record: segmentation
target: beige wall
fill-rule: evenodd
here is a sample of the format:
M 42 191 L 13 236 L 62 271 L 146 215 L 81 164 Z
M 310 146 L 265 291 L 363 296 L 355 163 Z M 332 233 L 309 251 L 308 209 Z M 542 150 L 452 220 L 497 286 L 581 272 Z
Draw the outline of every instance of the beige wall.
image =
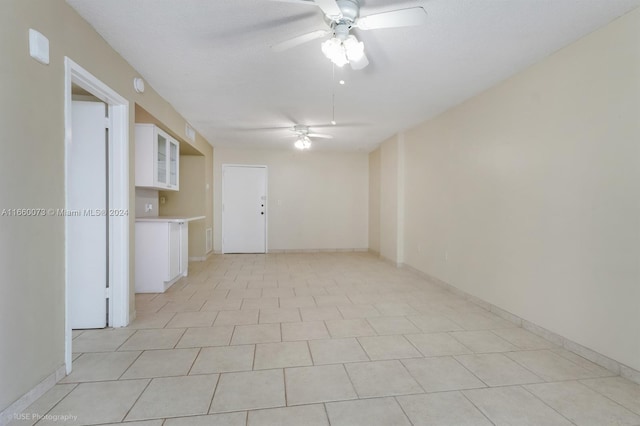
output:
M 451 284 L 482 299 L 640 371 L 640 10 L 635 11 L 582 39 L 518 75 L 434 119 L 406 132 L 405 149 L 405 263 Z
M 381 203 L 380 196 L 381 174 L 381 163 L 380 148 L 370 153 L 369 158 L 369 227 L 368 231 L 369 245 L 370 250 L 378 254 L 380 253 L 380 213 Z
M 214 169 L 215 201 L 214 251 L 221 251 L 221 190 L 222 186 L 221 171 L 222 164 L 251 164 L 268 166 L 268 250 L 342 249 L 366 249 L 368 245 L 368 157 L 366 153 L 340 153 L 312 151 L 300 152 L 293 150 L 275 151 L 216 148 Z
M 78 15 L 62 0 L 5 0 L 0 3 L 0 94 L 0 124 L 3 130 L 4 155 L 0 155 L 0 208 L 64 208 L 64 56 L 68 56 L 118 93 L 130 100 L 130 214 L 132 231 L 134 216 L 133 141 L 134 103 L 138 103 L 160 120 L 178 136 L 185 140 L 183 118 L 148 85 L 145 94 L 135 94 L 132 85 L 132 78 L 139 75 Z M 0 217 L 0 264 L 2 291 L 0 308 L 0 410 L 5 408 L 56 370 L 64 361 L 64 222 L 62 217 L 28 218 Z M 50 41 L 50 65 L 41 65 L 28 56 L 28 28 L 42 32 Z M 199 135 L 194 145 L 212 165 L 212 147 Z M 207 211 L 207 223 L 212 224 L 212 208 Z M 132 233 L 129 253 L 134 253 Z M 131 263 L 131 284 L 135 272 Z
M 180 155 L 180 191 L 160 191 L 159 196 L 164 198 L 165 203 L 159 205 L 160 216 L 205 216 L 207 185 L 211 185 L 210 181 L 206 180 L 206 162 L 204 156 L 194 156 Z M 206 220 L 201 220 L 189 222 L 189 258 L 203 258 L 206 254 Z

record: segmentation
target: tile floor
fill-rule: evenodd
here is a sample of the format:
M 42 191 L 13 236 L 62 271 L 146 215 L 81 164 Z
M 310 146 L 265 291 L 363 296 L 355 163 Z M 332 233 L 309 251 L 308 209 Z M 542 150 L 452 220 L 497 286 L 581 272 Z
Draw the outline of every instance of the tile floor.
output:
M 114 424 L 123 422 L 132 426 L 237 425 L 369 426 L 420 425 L 640 425 L 640 387 L 548 342 L 451 293 L 364 253 L 318 253 L 310 254 L 240 255 L 213 256 L 206 262 L 190 264 L 190 276 L 178 282 L 164 294 L 141 294 L 136 297 L 138 318 L 126 329 L 78 331 L 74 333 L 74 371 L 24 412 L 32 418 L 14 424 Z

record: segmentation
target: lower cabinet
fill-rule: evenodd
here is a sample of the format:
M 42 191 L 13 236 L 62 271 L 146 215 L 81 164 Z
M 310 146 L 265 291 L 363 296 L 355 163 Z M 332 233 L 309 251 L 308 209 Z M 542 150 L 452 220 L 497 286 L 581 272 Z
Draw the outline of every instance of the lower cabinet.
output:
M 136 222 L 135 235 L 135 289 L 136 293 L 162 293 L 178 280 L 188 275 L 188 223 L 184 221 L 172 221 L 158 222 Z

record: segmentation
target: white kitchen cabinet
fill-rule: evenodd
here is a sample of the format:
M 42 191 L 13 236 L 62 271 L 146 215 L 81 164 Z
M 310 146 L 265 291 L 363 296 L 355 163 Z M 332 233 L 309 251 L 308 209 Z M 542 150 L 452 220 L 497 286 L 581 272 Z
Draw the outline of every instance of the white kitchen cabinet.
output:
M 179 190 L 179 142 L 153 124 L 135 124 L 135 186 L 165 190 Z
M 188 221 L 179 219 L 167 220 L 158 219 L 150 221 L 136 221 L 135 234 L 136 245 L 135 250 L 136 255 L 135 262 L 135 293 L 161 293 L 165 291 L 179 279 L 188 275 Z

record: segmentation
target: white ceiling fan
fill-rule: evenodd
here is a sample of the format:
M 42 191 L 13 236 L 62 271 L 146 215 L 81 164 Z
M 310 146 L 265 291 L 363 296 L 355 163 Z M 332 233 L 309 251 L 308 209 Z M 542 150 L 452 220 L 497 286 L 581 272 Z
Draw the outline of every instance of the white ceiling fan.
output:
M 296 137 L 297 139 L 293 146 L 301 150 L 308 149 L 311 147 L 311 138 L 333 139 L 333 136 L 327 134 L 317 133 L 310 133 L 309 126 L 301 125 L 297 124 L 288 130 L 292 131 L 292 136 Z
M 357 40 L 356 36 L 350 34 L 351 29 L 367 30 L 424 25 L 427 21 L 427 13 L 422 7 L 405 8 L 360 17 L 360 0 L 271 0 L 275 1 L 313 5 L 318 6 L 325 15 L 325 21 L 329 28 L 325 30 L 318 30 L 297 36 L 272 46 L 273 51 L 283 51 L 328 35 L 333 36 L 322 43 L 322 51 L 332 62 L 340 67 L 349 63 L 354 70 L 358 70 L 367 66 L 369 62 L 364 50 L 364 44 Z

